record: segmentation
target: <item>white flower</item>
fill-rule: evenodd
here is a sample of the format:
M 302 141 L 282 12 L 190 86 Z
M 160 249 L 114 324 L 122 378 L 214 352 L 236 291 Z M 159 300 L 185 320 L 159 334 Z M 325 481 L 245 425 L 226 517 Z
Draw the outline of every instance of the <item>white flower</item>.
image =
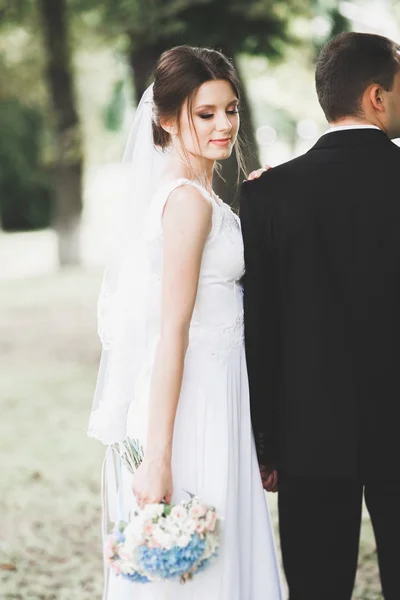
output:
M 166 521 L 163 528 L 165 532 L 172 536 L 172 537 L 177 538 L 180 533 L 180 529 L 179 524 L 170 519 L 166 519 Z
M 136 568 L 133 562 L 123 561 L 120 566 L 121 572 L 123 574 L 133 574 L 136 570 Z
M 183 548 L 184 547 L 188 545 L 191 539 L 191 536 L 189 535 L 181 535 L 178 539 L 176 545 Z
M 189 535 L 194 535 L 192 534 L 196 532 L 197 528 L 198 521 L 196 520 L 189 520 L 188 518 L 188 520 L 184 522 L 183 526 L 181 527 L 182 531 L 183 531 Z
M 145 523 L 139 518 L 135 517 L 125 528 L 124 533 L 126 539 L 126 543 L 131 547 L 142 542 L 144 538 L 144 531 Z
M 141 513 L 143 518 L 147 520 L 147 519 L 151 520 L 156 519 L 161 516 L 164 510 L 164 506 L 161 504 L 148 504 L 142 509 Z
M 154 540 L 161 548 L 166 549 L 171 549 L 174 545 L 174 540 L 172 536 L 168 533 L 164 531 L 159 527 L 154 528 L 153 537 Z
M 205 535 L 206 546 L 204 551 L 203 558 L 208 558 L 214 554 L 217 550 L 219 546 L 219 540 L 218 535 L 215 535 L 215 533 L 207 533 L 206 537 Z

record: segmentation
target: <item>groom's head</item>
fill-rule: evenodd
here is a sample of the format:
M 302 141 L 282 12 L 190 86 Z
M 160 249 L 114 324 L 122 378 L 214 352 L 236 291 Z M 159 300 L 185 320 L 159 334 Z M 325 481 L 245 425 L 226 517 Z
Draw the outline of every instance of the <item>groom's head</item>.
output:
M 320 104 L 328 121 L 333 125 L 350 120 L 375 124 L 386 132 L 391 138 L 400 137 L 400 46 L 387 38 L 378 35 L 352 32 L 340 34 L 328 42 L 321 52 L 316 66 L 316 88 Z

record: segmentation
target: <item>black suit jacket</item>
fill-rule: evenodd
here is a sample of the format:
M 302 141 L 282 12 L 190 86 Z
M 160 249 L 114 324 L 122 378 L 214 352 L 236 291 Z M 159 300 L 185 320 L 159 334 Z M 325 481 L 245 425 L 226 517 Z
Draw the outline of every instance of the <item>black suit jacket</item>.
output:
M 400 476 L 400 149 L 382 132 L 373 128 L 333 132 L 323 135 L 312 149 L 304 155 L 268 171 L 258 179 L 243 183 L 240 210 L 245 249 L 246 271 L 244 281 L 245 335 L 253 427 L 260 461 L 272 463 L 284 472 L 292 475 L 384 477 Z

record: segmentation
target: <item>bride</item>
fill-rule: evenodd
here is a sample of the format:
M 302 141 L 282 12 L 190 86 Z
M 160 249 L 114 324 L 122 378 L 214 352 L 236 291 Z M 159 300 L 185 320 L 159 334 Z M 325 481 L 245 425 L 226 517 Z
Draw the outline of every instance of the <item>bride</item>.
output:
M 180 46 L 163 53 L 158 63 L 152 86 L 143 94 L 123 162 L 127 169 L 127 201 L 121 220 L 116 251 L 105 275 L 99 306 L 100 332 L 104 348 L 88 434 L 108 444 L 128 436 L 139 438 L 145 450 L 145 459 L 133 477 L 108 453 L 105 463 L 103 496 L 106 519 L 126 518 L 134 503 L 178 502 L 187 498 L 186 489 L 214 505 L 222 519 L 222 536 L 219 558 L 206 570 L 184 586 L 174 582 L 140 585 L 106 573 L 105 600 L 282 600 L 283 594 L 273 534 L 257 461 L 250 420 L 248 383 L 245 359 L 241 278 L 244 271 L 243 245 L 238 217 L 211 189 L 216 162 L 228 158 L 234 149 L 241 163 L 238 142 L 240 94 L 237 75 L 227 57 L 213 50 Z

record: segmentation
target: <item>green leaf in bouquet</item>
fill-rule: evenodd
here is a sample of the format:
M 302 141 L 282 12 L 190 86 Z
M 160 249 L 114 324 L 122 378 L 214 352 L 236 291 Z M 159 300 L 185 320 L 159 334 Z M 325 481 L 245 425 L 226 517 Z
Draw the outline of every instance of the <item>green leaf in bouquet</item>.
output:
M 195 494 L 192 493 L 182 488 L 182 491 L 189 495 L 190 499 L 191 499 L 195 498 Z
M 117 528 L 120 533 L 124 533 L 123 532 L 128 524 L 124 521 L 119 521 L 118 524 Z
M 170 504 L 164 504 L 163 512 L 163 516 L 166 517 L 170 515 L 172 509 L 172 505 Z

